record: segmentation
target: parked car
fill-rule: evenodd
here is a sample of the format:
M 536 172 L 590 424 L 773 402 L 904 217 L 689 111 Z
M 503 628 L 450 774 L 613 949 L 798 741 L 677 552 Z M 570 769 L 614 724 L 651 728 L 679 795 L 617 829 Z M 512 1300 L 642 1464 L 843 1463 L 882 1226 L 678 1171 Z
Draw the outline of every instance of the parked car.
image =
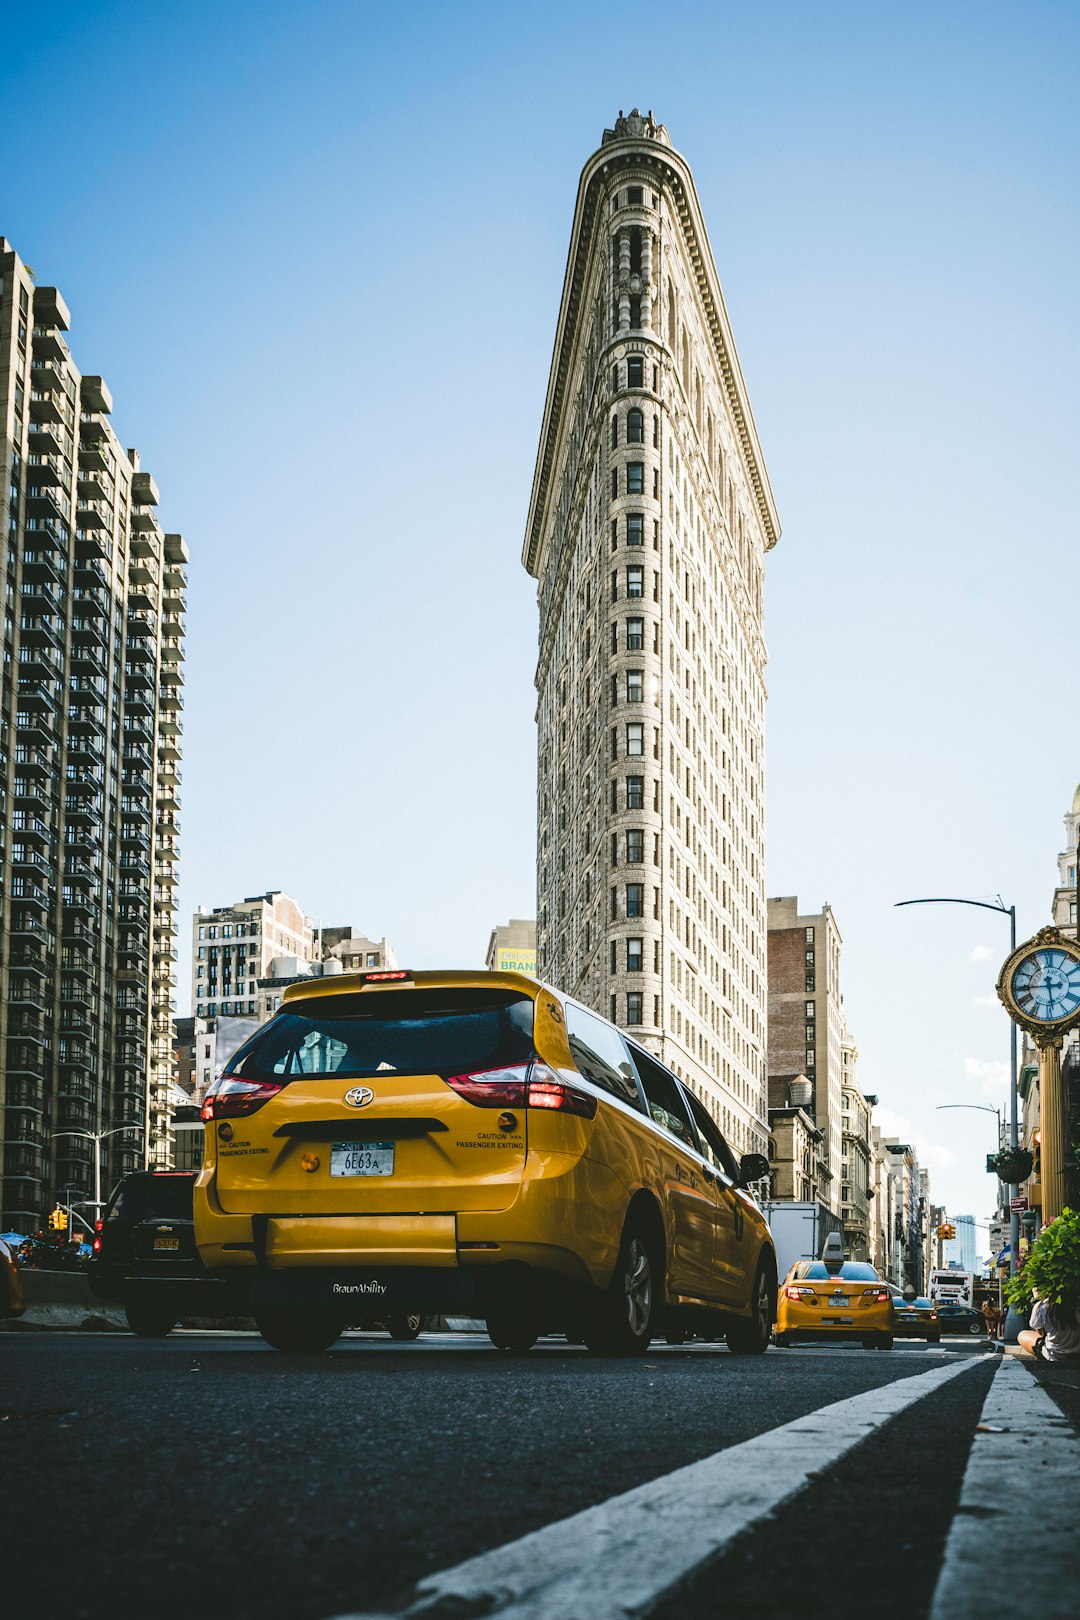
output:
M 26 1303 L 14 1250 L 5 1240 L 0 1239 L 0 1321 L 22 1317 L 26 1309 Z
M 894 1333 L 900 1337 L 923 1338 L 932 1343 L 940 1343 L 941 1331 L 938 1308 L 926 1297 L 917 1296 L 911 1299 L 894 1298 Z
M 986 1332 L 986 1322 L 981 1312 L 965 1305 L 940 1303 L 936 1306 L 941 1332 L 948 1334 L 967 1334 L 971 1336 L 977 1336 Z
M 124 1306 L 129 1326 L 138 1336 L 163 1337 L 169 1333 L 181 1314 L 207 1315 L 226 1314 L 229 1292 L 219 1280 L 207 1277 L 195 1247 L 192 1207 L 194 1172 L 137 1171 L 120 1178 L 95 1232 L 88 1274 L 91 1288 L 98 1297 Z
M 286 988 L 279 1011 L 236 1052 L 206 1098 L 207 1142 L 194 1202 L 200 1256 L 211 1273 L 247 1282 L 257 1323 L 270 1344 L 287 1351 L 325 1350 L 363 1309 L 479 1315 L 499 1349 L 524 1351 L 544 1332 L 565 1332 L 603 1353 L 640 1354 L 658 1332 L 705 1329 L 740 1354 L 766 1349 L 776 1301 L 775 1253 L 769 1229 L 746 1185 L 768 1172 L 764 1155 L 735 1157 L 705 1106 L 655 1057 L 594 1013 L 523 974 L 397 971 L 319 979 Z

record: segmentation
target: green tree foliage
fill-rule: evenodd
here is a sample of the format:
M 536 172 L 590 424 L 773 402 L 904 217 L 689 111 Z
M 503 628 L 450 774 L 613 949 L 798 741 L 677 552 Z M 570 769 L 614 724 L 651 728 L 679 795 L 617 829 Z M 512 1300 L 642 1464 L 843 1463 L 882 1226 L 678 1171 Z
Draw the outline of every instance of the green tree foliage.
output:
M 1059 1217 L 1048 1225 L 1032 1245 L 1024 1259 L 1021 1267 L 1006 1286 L 1006 1295 L 1010 1304 L 1020 1310 L 1031 1310 L 1035 1288 L 1050 1306 L 1074 1310 L 1080 1307 L 1080 1212 L 1065 1207 Z

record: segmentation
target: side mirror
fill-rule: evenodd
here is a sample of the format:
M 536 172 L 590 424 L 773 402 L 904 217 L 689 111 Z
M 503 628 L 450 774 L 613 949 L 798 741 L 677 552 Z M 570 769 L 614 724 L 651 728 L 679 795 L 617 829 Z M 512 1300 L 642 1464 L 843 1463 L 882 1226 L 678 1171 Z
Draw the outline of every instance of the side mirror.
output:
M 770 1168 L 767 1156 L 760 1153 L 748 1153 L 742 1155 L 740 1161 L 740 1184 L 743 1185 L 763 1179 L 768 1176 Z

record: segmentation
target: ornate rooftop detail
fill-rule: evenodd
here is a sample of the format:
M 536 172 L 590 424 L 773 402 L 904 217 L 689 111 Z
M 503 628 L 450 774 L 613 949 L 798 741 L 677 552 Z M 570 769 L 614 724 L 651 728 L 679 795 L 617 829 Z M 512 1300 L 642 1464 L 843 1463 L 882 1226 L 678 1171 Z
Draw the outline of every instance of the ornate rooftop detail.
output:
M 633 108 L 628 116 L 620 110 L 613 129 L 605 129 L 602 138 L 602 146 L 617 140 L 632 138 L 654 139 L 668 146 L 672 144 L 665 126 L 654 121 L 651 110 L 643 116 L 637 108 Z

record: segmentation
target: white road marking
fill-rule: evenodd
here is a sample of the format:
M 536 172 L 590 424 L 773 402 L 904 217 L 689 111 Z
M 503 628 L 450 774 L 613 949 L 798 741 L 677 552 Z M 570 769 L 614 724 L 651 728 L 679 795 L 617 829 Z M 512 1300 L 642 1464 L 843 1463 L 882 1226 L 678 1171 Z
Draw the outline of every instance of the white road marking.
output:
M 804 1490 L 828 1468 L 899 1413 L 978 1363 L 972 1358 L 908 1377 L 835 1403 L 647 1483 L 422 1581 L 401 1620 L 480 1616 L 498 1620 L 620 1620 L 645 1614 L 669 1591 L 738 1536 Z M 351 1615 L 338 1620 L 379 1620 L 374 1616 Z
M 1001 1569 L 1003 1552 L 1013 1546 L 1018 1560 L 1013 1572 L 1013 1590 L 1025 1613 L 1043 1620 L 1075 1620 L 1078 1610 L 1077 1582 L 1080 1572 L 1076 1532 L 1076 1493 L 1080 1472 L 1080 1439 L 1061 1410 L 1017 1357 L 1007 1356 L 999 1367 L 980 1416 L 986 1432 L 976 1432 L 930 1613 L 932 1620 L 984 1620 L 987 1609 L 987 1571 Z

